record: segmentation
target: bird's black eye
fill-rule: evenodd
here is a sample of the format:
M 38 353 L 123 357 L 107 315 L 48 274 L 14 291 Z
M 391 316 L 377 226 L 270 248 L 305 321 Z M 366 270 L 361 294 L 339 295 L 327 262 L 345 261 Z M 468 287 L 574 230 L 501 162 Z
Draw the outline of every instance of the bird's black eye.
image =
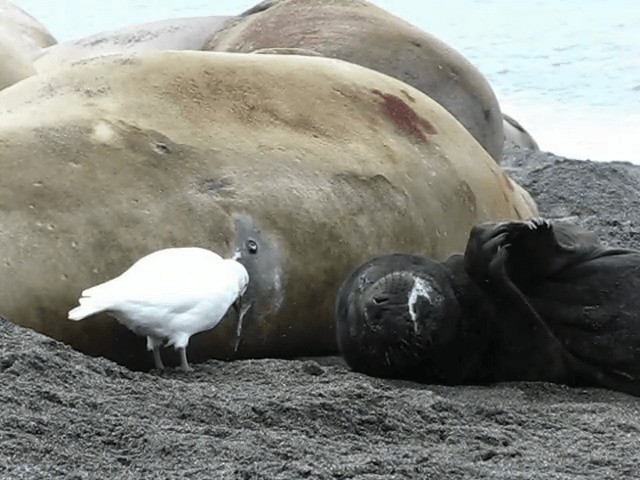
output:
M 246 244 L 248 252 L 252 254 L 253 254 L 257 253 L 258 249 L 258 247 L 257 243 L 253 240 L 248 240 Z

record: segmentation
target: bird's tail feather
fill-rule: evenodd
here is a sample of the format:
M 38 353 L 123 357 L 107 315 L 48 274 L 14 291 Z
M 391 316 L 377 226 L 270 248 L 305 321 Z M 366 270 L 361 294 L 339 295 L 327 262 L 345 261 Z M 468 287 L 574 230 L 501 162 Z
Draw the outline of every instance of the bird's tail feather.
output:
M 79 300 L 80 305 L 74 308 L 68 312 L 68 319 L 71 320 L 78 321 L 88 317 L 104 311 L 105 309 L 104 305 L 88 297 L 84 297 Z

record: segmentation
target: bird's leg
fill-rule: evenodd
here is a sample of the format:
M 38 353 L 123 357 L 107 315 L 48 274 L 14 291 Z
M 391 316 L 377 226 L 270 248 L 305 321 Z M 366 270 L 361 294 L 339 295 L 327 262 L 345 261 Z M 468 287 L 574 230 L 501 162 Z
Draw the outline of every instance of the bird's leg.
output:
M 189 366 L 187 359 L 186 352 L 186 347 L 181 347 L 183 348 L 179 348 L 181 363 L 181 369 L 185 372 L 189 372 L 193 371 L 193 368 Z
M 155 368 L 159 370 L 163 370 L 164 369 L 164 365 L 161 358 L 159 349 L 159 345 L 155 345 L 153 348 L 153 357 L 155 365 Z
M 159 370 L 163 370 L 164 366 L 161 358 L 159 349 L 163 342 L 161 339 L 154 338 L 150 336 L 147 336 L 147 349 L 152 351 L 155 365 L 155 368 Z

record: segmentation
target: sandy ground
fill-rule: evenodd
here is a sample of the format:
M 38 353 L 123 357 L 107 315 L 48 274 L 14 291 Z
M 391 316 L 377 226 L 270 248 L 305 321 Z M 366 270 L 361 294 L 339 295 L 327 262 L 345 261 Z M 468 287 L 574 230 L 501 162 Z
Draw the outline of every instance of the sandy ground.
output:
M 294 360 L 212 361 L 196 366 L 192 375 L 170 370 L 161 374 L 133 372 L 103 359 L 88 358 L 52 340 L 0 320 L 0 478 L 33 479 L 63 478 L 318 479 L 470 478 L 479 479 L 615 479 L 640 477 L 640 398 L 596 389 L 576 389 L 541 383 L 516 383 L 471 387 L 443 387 L 377 379 L 350 372 L 338 358 Z M 640 248 L 640 167 L 619 163 L 592 163 L 511 149 L 505 163 L 514 177 L 534 195 L 545 217 L 570 218 L 595 231 L 609 244 Z

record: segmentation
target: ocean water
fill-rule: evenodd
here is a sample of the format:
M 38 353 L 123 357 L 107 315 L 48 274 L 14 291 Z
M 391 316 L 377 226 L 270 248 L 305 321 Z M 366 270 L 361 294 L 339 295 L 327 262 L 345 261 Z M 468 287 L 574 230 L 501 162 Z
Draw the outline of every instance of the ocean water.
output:
M 500 101 L 502 110 L 517 119 L 535 138 L 542 149 L 567 157 L 599 160 L 625 160 L 640 164 L 640 0 L 527 0 L 450 0 L 446 2 L 431 0 L 375 0 L 373 2 L 443 40 L 467 57 L 487 77 Z M 13 0 L 43 23 L 60 42 L 133 24 L 174 17 L 237 14 L 253 6 L 258 0 L 222 0 L 210 1 L 164 0 L 160 2 L 145 0 Z

